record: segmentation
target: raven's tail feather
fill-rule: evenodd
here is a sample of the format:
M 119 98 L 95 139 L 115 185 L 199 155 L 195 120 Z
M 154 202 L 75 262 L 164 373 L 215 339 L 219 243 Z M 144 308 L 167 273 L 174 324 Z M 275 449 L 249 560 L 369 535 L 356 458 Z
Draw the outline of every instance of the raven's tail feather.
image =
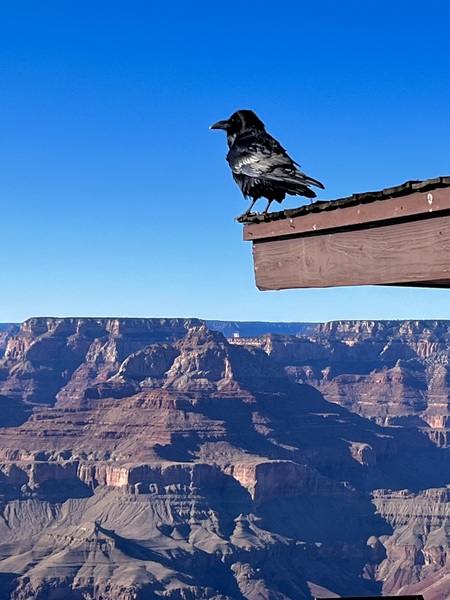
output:
M 325 189 L 324 185 L 320 182 L 308 176 L 296 168 L 295 172 L 275 171 L 265 174 L 265 179 L 275 181 L 282 184 L 287 190 L 288 188 L 293 190 L 291 193 L 304 195 L 308 197 L 316 197 L 315 193 L 306 186 L 312 185 L 321 189 Z M 307 192 L 303 191 L 307 189 Z M 296 189 L 299 191 L 294 191 Z
M 304 177 L 305 178 L 303 182 L 307 185 L 313 185 L 321 189 L 325 189 L 325 186 L 320 182 L 302 173 L 302 174 Z
M 306 185 L 299 182 L 295 184 L 290 184 L 285 182 L 284 188 L 286 192 L 291 195 L 300 195 L 304 196 L 308 198 L 316 198 L 316 193 Z
M 310 198 L 316 198 L 316 193 L 308 186 L 311 185 L 325 189 L 322 183 L 311 178 L 298 171 L 294 172 L 296 173 L 285 174 L 274 174 L 266 175 L 266 179 L 276 182 L 277 186 L 282 189 L 285 193 L 292 195 L 301 195 Z

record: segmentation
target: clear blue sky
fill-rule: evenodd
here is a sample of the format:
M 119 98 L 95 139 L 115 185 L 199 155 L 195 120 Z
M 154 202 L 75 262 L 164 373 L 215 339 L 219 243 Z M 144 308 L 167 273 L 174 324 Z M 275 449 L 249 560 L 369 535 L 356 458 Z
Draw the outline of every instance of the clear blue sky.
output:
M 224 132 L 208 130 L 209 125 L 240 108 L 252 108 L 309 175 L 324 182 L 326 189 L 318 197 L 328 199 L 400 184 L 407 180 L 450 175 L 450 4 L 446 0 L 422 2 L 408 0 L 346 1 L 264 1 L 190 2 L 17 0 L 0 6 L 0 322 L 19 321 L 35 315 L 76 316 L 187 316 L 232 320 L 311 321 L 366 318 L 450 318 L 450 291 L 385 288 L 350 288 L 259 292 L 254 285 L 251 245 L 242 241 L 242 227 L 233 218 L 248 208 L 225 163 L 226 145 Z M 289 198 L 283 208 L 298 206 L 299 199 Z

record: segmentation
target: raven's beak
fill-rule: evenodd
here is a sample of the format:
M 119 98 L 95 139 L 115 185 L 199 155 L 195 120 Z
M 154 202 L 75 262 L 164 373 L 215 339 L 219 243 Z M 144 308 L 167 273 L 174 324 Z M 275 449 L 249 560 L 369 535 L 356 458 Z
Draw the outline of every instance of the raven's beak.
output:
M 223 120 L 215 123 L 210 126 L 210 129 L 220 129 L 227 130 L 229 123 L 227 120 Z

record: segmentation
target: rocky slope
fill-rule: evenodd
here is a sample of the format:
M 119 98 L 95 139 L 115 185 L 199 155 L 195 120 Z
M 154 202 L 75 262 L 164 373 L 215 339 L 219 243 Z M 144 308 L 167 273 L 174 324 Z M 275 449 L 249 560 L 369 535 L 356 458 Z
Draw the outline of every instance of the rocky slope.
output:
M 425 428 L 432 439 L 443 446 L 448 444 L 448 426 L 450 422 L 450 376 L 449 372 L 450 342 L 450 322 L 440 321 L 368 322 L 336 322 L 310 326 L 306 332 L 296 336 L 285 336 L 270 334 L 258 338 L 231 340 L 236 344 L 250 345 L 260 348 L 285 367 L 286 371 L 295 381 L 312 385 L 321 391 L 327 400 L 345 407 L 382 425 L 408 425 Z
M 17 334 L 9 336 L 0 369 L 0 571 L 0 598 L 6 598 L 126 600 L 155 598 L 274 599 L 376 595 L 420 588 L 427 600 L 439 600 L 432 587 L 447 576 L 446 555 L 450 549 L 445 528 L 450 465 L 448 448 L 437 446 L 413 420 L 406 426 L 384 427 L 322 397 L 323 373 L 332 356 L 348 357 L 335 363 L 350 365 L 353 348 L 367 343 L 366 365 L 376 363 L 382 351 L 373 331 L 359 330 L 356 342 L 332 337 L 326 326 L 310 329 L 307 338 L 268 337 L 231 343 L 196 319 L 37 319 L 26 321 Z M 402 415 L 424 421 L 425 404 Z

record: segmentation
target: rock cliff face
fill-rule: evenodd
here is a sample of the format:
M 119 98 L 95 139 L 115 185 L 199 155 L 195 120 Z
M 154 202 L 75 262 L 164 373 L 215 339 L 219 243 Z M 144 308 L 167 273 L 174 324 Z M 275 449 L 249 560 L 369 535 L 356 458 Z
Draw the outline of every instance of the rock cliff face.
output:
M 0 358 L 3 357 L 6 347 L 9 338 L 16 334 L 19 330 L 18 326 L 14 324 L 8 324 L 0 323 Z
M 259 338 L 231 340 L 234 344 L 249 345 L 260 348 L 282 365 L 286 371 L 295 381 L 312 385 L 320 391 L 327 400 L 345 407 L 382 425 L 409 425 L 423 428 L 437 444 L 447 445 L 449 441 L 447 427 L 450 423 L 450 375 L 449 371 L 450 343 L 450 322 L 440 321 L 370 322 L 333 322 L 309 327 L 306 332 L 298 336 L 283 336 L 271 334 Z
M 434 411 L 441 419 L 446 375 L 446 353 L 446 326 L 437 324 L 429 335 L 420 324 L 334 324 L 312 327 L 299 338 L 276 336 L 229 341 L 196 319 L 39 319 L 27 320 L 17 332 L 10 332 L 0 371 L 0 598 L 137 600 L 150 598 L 201 599 L 308 599 L 316 596 L 359 596 L 419 590 L 430 600 L 442 598 L 431 590 L 447 574 L 446 557 L 450 550 L 446 527 L 450 474 L 449 450 L 436 444 L 427 418 Z M 385 373 L 384 389 L 391 392 L 384 412 L 406 422 L 393 427 L 376 415 L 369 421 L 360 407 L 362 390 L 371 390 L 380 374 Z M 335 377 L 349 377 L 338 386 Z M 417 380 L 425 393 L 417 395 Z M 375 402 L 375 393 L 363 402 Z

